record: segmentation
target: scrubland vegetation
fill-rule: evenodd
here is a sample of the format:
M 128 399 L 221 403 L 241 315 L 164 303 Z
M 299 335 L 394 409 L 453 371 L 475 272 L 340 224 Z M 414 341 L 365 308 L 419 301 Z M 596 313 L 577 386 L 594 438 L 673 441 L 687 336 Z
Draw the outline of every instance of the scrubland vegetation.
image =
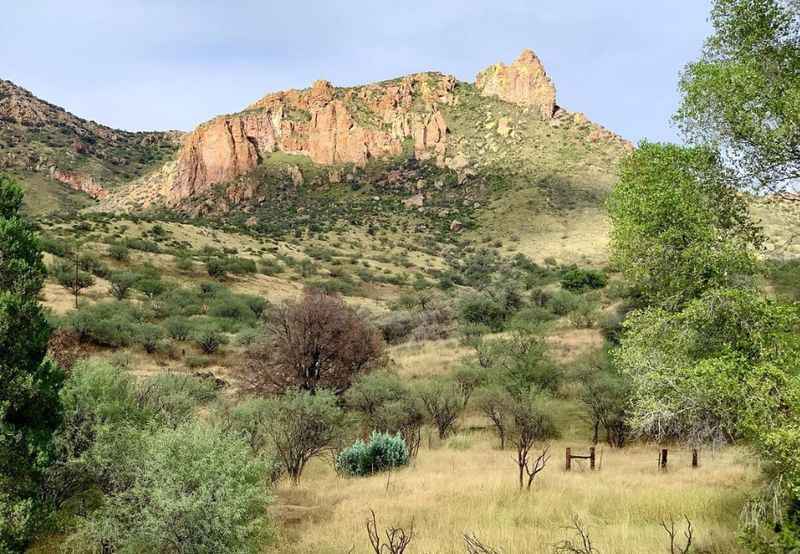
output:
M 520 238 L 497 242 L 499 224 L 482 236 L 483 215 L 470 218 L 468 233 L 412 232 L 406 217 L 391 225 L 394 201 L 385 199 L 383 227 L 341 223 L 318 197 L 312 214 L 330 216 L 323 226 L 294 211 L 283 219 L 274 210 L 260 229 L 179 221 L 161 214 L 144 217 L 94 214 L 29 218 L 22 213 L 22 189 L 0 176 L 0 546 L 0 552 L 60 552 L 519 553 L 795 552 L 800 544 L 800 357 L 799 264 L 764 246 L 775 244 L 774 229 L 753 218 L 755 197 L 796 177 L 797 115 L 784 92 L 797 84 L 782 61 L 799 59 L 796 7 L 773 1 L 716 0 L 711 17 L 715 30 L 703 59 L 688 67 L 681 82 L 685 102 L 676 118 L 697 143 L 689 146 L 644 143 L 621 162 L 618 181 L 608 200 L 611 257 L 603 263 L 573 255 L 568 244 L 536 253 Z M 577 458 L 565 471 L 565 450 L 581 456 L 595 447 L 596 468 Z M 662 447 L 670 453 L 666 469 L 658 466 Z M 699 468 L 691 466 L 692 450 L 699 451 Z

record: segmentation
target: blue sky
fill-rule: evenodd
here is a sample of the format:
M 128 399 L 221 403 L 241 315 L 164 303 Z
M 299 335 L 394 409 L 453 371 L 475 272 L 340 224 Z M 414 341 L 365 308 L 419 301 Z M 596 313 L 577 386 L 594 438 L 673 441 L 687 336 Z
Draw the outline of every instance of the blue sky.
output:
M 350 85 L 390 78 L 417 71 L 437 70 L 471 82 L 478 71 L 496 61 L 511 62 L 525 46 L 539 54 L 557 87 L 559 104 L 571 110 L 585 112 L 589 117 L 632 140 L 679 140 L 669 118 L 679 103 L 676 87 L 679 70 L 689 61 L 696 58 L 708 33 L 709 0 L 511 0 L 477 1 L 435 0 L 274 2 L 267 0 L 3 0 L 0 33 L 0 78 L 9 79 L 80 116 L 125 129 L 189 129 L 217 114 L 234 112 L 271 91 L 308 86 L 314 79 L 325 78 L 338 85 Z

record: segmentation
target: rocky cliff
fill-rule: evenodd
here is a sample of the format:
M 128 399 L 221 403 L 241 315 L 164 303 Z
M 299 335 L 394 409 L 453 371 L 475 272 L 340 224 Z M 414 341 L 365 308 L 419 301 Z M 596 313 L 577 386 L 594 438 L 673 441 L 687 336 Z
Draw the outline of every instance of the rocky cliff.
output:
M 541 61 L 531 50 L 526 49 L 520 55 L 510 66 L 500 63 L 493 65 L 476 75 L 476 86 L 483 95 L 496 97 L 509 103 L 533 108 L 542 118 L 548 120 L 552 118 L 556 112 L 556 90 Z
M 407 139 L 413 140 L 414 154 L 420 158 L 437 157 L 443 161 L 446 144 L 447 124 L 438 106 L 453 102 L 454 77 L 435 74 L 420 74 L 404 77 L 396 82 L 344 89 L 334 88 L 328 81 L 318 81 L 309 89 L 300 91 L 294 90 L 271 94 L 257 101 L 239 114 L 219 117 L 202 125 L 186 137 L 179 154 L 177 174 L 167 203 L 173 205 L 190 196 L 207 191 L 213 185 L 233 180 L 256 167 L 264 156 L 277 151 L 308 156 L 314 162 L 321 165 L 352 164 L 362 167 L 370 158 L 383 158 L 400 155 Z
M 581 128 L 577 140 L 592 143 L 605 143 L 621 151 L 632 147 L 628 142 L 577 114 L 570 113 L 557 106 L 555 88 L 541 61 L 532 51 L 526 50 L 510 65 L 496 64 L 479 73 L 475 84 L 459 82 L 452 76 L 438 73 L 423 73 L 358 87 L 338 88 L 321 79 L 305 90 L 291 90 L 267 95 L 236 114 L 221 116 L 203 124 L 184 137 L 175 165 L 160 173 L 169 181 L 163 182 L 152 176 L 141 180 L 114 197 L 108 206 L 119 210 L 129 204 L 145 208 L 157 204 L 177 209 L 188 200 L 206 194 L 219 184 L 230 183 L 251 172 L 275 153 L 300 155 L 321 166 L 348 166 L 363 167 L 370 161 L 412 156 L 418 160 L 430 160 L 441 167 L 458 171 L 462 182 L 470 167 L 494 159 L 502 149 L 514 147 L 538 121 L 549 125 L 548 129 L 571 127 Z M 452 126 L 467 111 L 492 117 L 492 102 L 501 102 L 498 111 L 508 111 L 508 115 L 494 123 L 499 137 L 488 139 Z M 249 199 L 256 196 L 254 183 L 248 183 L 245 190 L 228 190 L 228 199 Z M 333 169 L 330 181 L 335 183 L 340 172 Z M 489 153 L 479 145 L 492 145 Z M 548 131 L 545 138 L 552 141 L 552 132 Z

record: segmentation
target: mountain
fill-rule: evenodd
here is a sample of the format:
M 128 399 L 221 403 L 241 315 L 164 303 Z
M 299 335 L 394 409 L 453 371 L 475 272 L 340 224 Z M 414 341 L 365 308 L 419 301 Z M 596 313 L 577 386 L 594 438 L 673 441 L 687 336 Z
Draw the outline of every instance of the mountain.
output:
M 498 63 L 479 72 L 472 83 L 433 71 L 355 87 L 337 87 L 321 79 L 308 88 L 268 94 L 237 113 L 218 116 L 188 133 L 130 133 L 83 120 L 6 81 L 0 81 L 0 169 L 14 173 L 26 186 L 32 210 L 39 213 L 69 208 L 111 213 L 151 212 L 172 218 L 201 219 L 261 233 L 283 235 L 303 229 L 321 232 L 341 224 L 395 228 L 442 241 L 455 232 L 488 241 L 513 239 L 520 251 L 543 255 L 554 241 L 577 257 L 603 258 L 607 223 L 602 205 L 616 177 L 616 164 L 634 145 L 578 113 L 559 106 L 555 87 L 539 57 L 527 49 L 511 64 Z
M 516 240 L 520 250 L 539 255 L 557 240 L 559 252 L 574 248 L 574 257 L 604 258 L 607 230 L 603 203 L 616 177 L 616 164 L 634 145 L 578 113 L 558 105 L 556 90 L 540 59 L 527 49 L 512 64 L 498 63 L 479 72 L 472 84 L 441 73 L 421 73 L 356 87 L 337 87 L 321 79 L 308 88 L 268 94 L 237 113 L 218 116 L 185 135 L 175 157 L 149 173 L 116 189 L 92 210 L 110 212 L 165 212 L 189 219 L 203 218 L 265 234 L 296 233 L 298 229 L 327 230 L 341 223 L 406 229 L 442 239 L 455 231 L 484 240 Z
M 180 133 L 145 132 L 137 133 L 118 130 L 80 118 L 59 107 L 39 99 L 29 92 L 9 81 L 0 80 L 0 171 L 14 174 L 28 189 L 29 194 L 38 205 L 32 205 L 33 211 L 42 211 L 49 207 L 56 209 L 60 207 L 57 202 L 47 202 L 66 189 L 77 191 L 96 199 L 105 198 L 117 186 L 143 175 L 172 157 L 179 143 Z

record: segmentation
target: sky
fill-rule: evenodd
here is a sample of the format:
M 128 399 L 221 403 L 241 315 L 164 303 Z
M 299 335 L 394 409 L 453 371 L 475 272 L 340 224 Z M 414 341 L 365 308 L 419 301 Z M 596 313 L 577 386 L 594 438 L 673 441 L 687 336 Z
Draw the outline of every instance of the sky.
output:
M 464 81 L 473 81 L 477 72 L 496 61 L 511 63 L 524 47 L 536 51 L 556 85 L 559 106 L 585 113 L 593 120 L 631 140 L 680 141 L 679 134 L 669 120 L 680 102 L 676 84 L 683 65 L 698 57 L 705 37 L 711 32 L 707 20 L 710 0 L 504 0 L 482 1 L 463 0 L 281 1 L 259 0 L 0 0 L 0 76 L 82 117 L 127 130 L 189 130 L 215 115 L 235 112 L 271 91 L 306 87 L 321 77 L 344 87 L 430 70 L 451 74 Z

